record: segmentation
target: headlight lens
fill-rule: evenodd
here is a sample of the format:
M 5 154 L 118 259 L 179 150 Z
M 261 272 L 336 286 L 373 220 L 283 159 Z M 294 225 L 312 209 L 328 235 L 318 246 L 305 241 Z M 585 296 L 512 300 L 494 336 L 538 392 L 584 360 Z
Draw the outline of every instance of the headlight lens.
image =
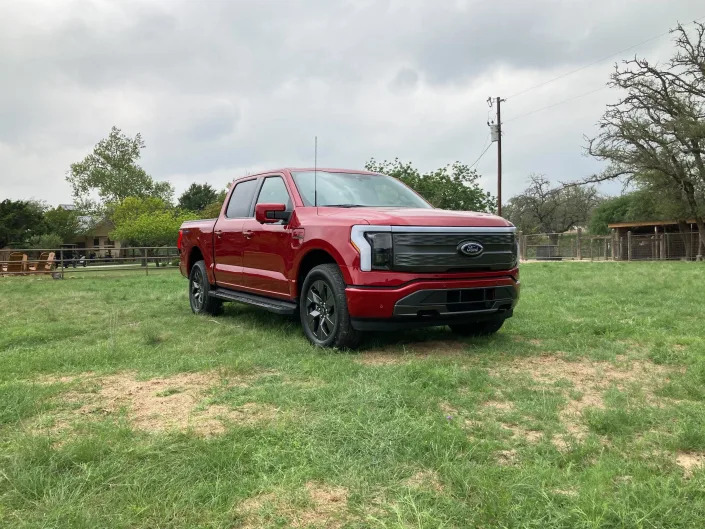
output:
M 387 232 L 388 233 L 366 233 L 365 237 L 370 244 L 371 248 L 371 265 L 372 269 L 381 270 L 388 270 L 391 268 L 393 259 L 393 249 L 392 234 Z

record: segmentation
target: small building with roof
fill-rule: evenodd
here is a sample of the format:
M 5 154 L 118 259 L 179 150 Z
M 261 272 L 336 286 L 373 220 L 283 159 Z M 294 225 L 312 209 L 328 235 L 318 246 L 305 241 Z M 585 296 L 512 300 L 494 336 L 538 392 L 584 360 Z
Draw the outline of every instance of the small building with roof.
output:
M 618 222 L 607 224 L 613 233 L 616 257 L 621 260 L 685 259 L 690 260 L 702 257 L 705 252 L 705 241 L 702 242 L 695 219 L 687 220 L 637 221 Z

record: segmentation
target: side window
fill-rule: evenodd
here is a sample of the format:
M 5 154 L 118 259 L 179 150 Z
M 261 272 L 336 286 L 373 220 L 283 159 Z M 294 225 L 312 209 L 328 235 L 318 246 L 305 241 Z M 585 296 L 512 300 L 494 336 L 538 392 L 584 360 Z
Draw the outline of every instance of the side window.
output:
M 281 203 L 285 204 L 288 211 L 292 210 L 292 204 L 286 185 L 281 177 L 269 177 L 264 180 L 257 200 L 257 204 L 264 203 Z
M 231 218 L 241 218 L 250 216 L 250 209 L 257 182 L 256 178 L 238 183 L 232 192 L 226 213 L 226 217 Z

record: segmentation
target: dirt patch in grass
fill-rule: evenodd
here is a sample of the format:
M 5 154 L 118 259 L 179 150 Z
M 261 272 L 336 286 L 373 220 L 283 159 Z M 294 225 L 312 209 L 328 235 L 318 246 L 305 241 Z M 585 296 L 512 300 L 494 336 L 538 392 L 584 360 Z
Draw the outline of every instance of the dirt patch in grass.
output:
M 685 477 L 691 477 L 696 470 L 701 469 L 705 466 L 705 453 L 689 452 L 679 452 L 676 456 L 676 463 L 683 469 Z
M 513 341 L 517 343 L 528 343 L 534 346 L 538 347 L 542 345 L 543 345 L 543 341 L 539 339 L 533 338 L 527 338 L 524 336 L 519 336 L 517 335 L 512 338 Z
M 79 387 L 63 394 L 59 397 L 62 401 L 76 403 L 80 407 L 69 412 L 62 412 L 53 425 L 53 430 L 64 430 L 78 419 L 82 420 L 125 412 L 130 423 L 136 428 L 153 432 L 170 430 L 193 431 L 198 434 L 207 436 L 223 433 L 229 423 L 247 425 L 272 420 L 277 414 L 276 408 L 258 403 L 248 403 L 236 408 L 219 405 L 207 405 L 207 392 L 218 386 L 235 387 L 246 387 L 254 377 L 224 378 L 216 372 L 179 374 L 169 377 L 137 380 L 134 373 L 122 373 L 105 376 L 79 376 L 65 382 L 79 382 Z
M 416 473 L 404 481 L 404 485 L 411 488 L 431 490 L 438 492 L 443 492 L 443 486 L 437 472 L 433 470 L 423 470 Z
M 457 357 L 462 356 L 466 348 L 464 343 L 458 341 L 448 340 L 433 340 L 429 341 L 391 345 L 380 348 L 365 350 L 356 356 L 356 361 L 366 365 L 395 365 L 408 363 L 414 360 L 424 359 Z
M 527 429 L 520 425 L 507 423 L 502 422 L 502 427 L 510 432 L 511 432 L 513 438 L 525 441 L 529 443 L 535 443 L 539 441 L 543 435 L 542 431 L 535 430 L 531 430 Z
M 508 412 L 513 410 L 514 406 L 512 402 L 508 401 L 489 400 L 483 403 L 482 407 L 489 410 L 494 411 L 501 411 Z
M 238 510 L 244 519 L 243 528 L 250 529 L 262 527 L 270 518 L 287 518 L 287 527 L 298 528 L 305 528 L 312 527 L 330 529 L 338 529 L 351 519 L 347 509 L 348 491 L 342 487 L 334 487 L 319 483 L 309 482 L 305 486 L 307 500 L 305 506 L 298 506 L 287 500 L 281 494 L 269 493 L 258 495 L 248 499 L 241 503 Z
M 574 498 L 572 497 L 577 497 L 579 494 L 577 490 L 573 488 L 563 489 L 558 488 L 550 490 L 552 493 L 564 496 Z
M 581 418 L 587 408 L 604 408 L 603 394 L 608 388 L 615 387 L 621 390 L 633 385 L 640 386 L 646 397 L 652 401 L 657 400 L 653 393 L 654 389 L 668 381 L 673 369 L 646 361 L 620 361 L 616 364 L 588 360 L 568 361 L 559 357 L 546 355 L 545 356 L 522 358 L 511 363 L 491 370 L 491 375 L 498 378 L 528 374 L 539 384 L 554 386 L 558 383 L 567 381 L 570 387 L 559 387 L 567 403 L 560 412 L 559 417 L 568 437 L 583 439 L 587 434 L 587 428 Z M 561 450 L 566 450 L 569 444 L 567 436 L 559 435 L 553 438 L 554 445 Z
M 496 453 L 496 460 L 499 465 L 504 466 L 512 466 L 516 464 L 518 460 L 518 455 L 516 450 L 511 449 L 509 450 L 501 450 Z

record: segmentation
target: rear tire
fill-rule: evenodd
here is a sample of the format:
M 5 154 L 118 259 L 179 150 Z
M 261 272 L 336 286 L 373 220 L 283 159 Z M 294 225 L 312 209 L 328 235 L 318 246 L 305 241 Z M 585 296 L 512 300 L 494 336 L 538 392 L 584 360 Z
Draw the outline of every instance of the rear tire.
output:
M 454 333 L 465 336 L 488 336 L 494 334 L 499 331 L 505 320 L 505 318 L 490 320 L 452 324 L 449 326 Z
M 211 286 L 208 281 L 205 264 L 202 259 L 193 264 L 192 268 L 189 275 L 189 299 L 192 312 L 196 314 L 203 314 L 218 315 L 222 313 L 223 309 L 223 304 L 222 300 L 210 296 Z
M 303 283 L 299 305 L 301 325 L 308 340 L 315 346 L 322 347 L 353 348 L 360 342 L 361 333 L 353 328 L 348 311 L 345 290 L 345 285 L 340 270 L 336 264 L 323 264 L 313 268 L 308 274 Z

